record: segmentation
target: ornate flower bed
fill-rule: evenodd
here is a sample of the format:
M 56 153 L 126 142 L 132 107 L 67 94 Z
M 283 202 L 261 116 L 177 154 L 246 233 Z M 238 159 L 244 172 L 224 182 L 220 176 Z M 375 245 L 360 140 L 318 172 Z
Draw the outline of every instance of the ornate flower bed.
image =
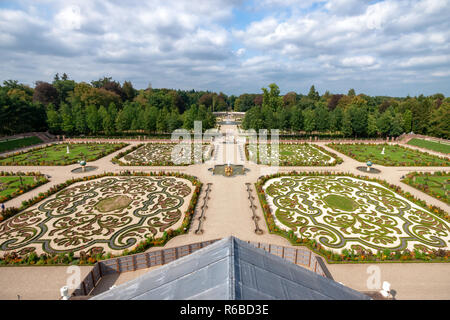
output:
M 112 161 L 113 162 L 123 166 L 179 166 L 188 165 L 194 163 L 194 144 L 192 144 L 191 152 L 190 163 L 182 163 L 184 155 L 183 152 L 178 152 L 174 151 L 174 147 L 178 145 L 174 143 L 149 143 L 145 144 L 140 144 L 124 152 L 118 154 Z M 210 159 L 212 154 L 213 149 L 211 144 L 202 144 L 202 159 L 205 161 Z M 174 152 L 174 159 L 172 159 L 172 152 Z
M 68 144 L 64 143 L 62 144 L 56 144 L 49 146 L 43 146 L 24 152 L 20 152 L 4 157 L 0 157 L 0 165 L 7 166 L 44 166 L 67 165 L 76 163 L 84 158 L 88 161 L 94 161 L 120 149 L 128 145 L 124 143 L 80 143 Z M 69 147 L 69 153 L 67 153 L 67 147 Z
M 0 174 L 0 203 L 3 203 L 24 193 L 48 182 L 49 181 L 45 176 L 40 173 L 33 173 L 35 172 L 27 173 L 18 172 L 16 173 L 5 172 L 1 171 Z M 0 222 L 3 218 L 0 214 Z
M 83 263 L 93 263 L 97 260 L 115 255 L 126 254 L 143 251 L 154 245 L 161 245 L 174 236 L 187 232 L 200 190 L 202 184 L 194 177 L 177 173 L 169 174 L 163 173 L 133 174 L 122 173 L 118 175 L 106 174 L 72 180 L 53 188 L 24 204 L 19 213 L 0 224 L 0 250 L 4 253 L 0 264 L 42 262 L 38 264 L 67 263 L 69 257 Z
M 446 172 L 425 173 L 413 172 L 409 174 L 401 181 L 412 186 L 446 203 L 450 204 L 450 173 Z
M 450 159 L 436 156 L 423 152 L 398 145 L 380 144 L 367 144 L 363 143 L 353 144 L 340 144 L 332 143 L 326 145 L 360 162 L 365 162 L 369 160 L 376 164 L 387 166 L 450 166 Z M 384 154 L 381 154 L 383 147 L 385 150 Z
M 320 146 L 306 143 L 302 144 L 288 144 L 284 143 L 279 145 L 279 166 L 333 166 L 342 163 L 343 160 L 333 153 L 329 152 Z M 267 144 L 267 157 L 263 158 L 259 151 L 252 150 L 250 145 L 246 143 L 245 151 L 247 160 L 253 159 L 255 151 L 257 154 L 258 164 L 263 163 L 275 163 L 276 159 L 275 154 L 271 155 L 271 145 Z
M 293 173 L 289 174 L 268 176 L 263 177 L 257 182 L 256 187 L 270 232 L 284 236 L 294 244 L 306 245 L 325 257 L 329 262 L 350 261 L 418 260 L 448 261 L 450 236 L 449 214 L 438 208 L 426 206 L 423 202 L 416 200 L 409 194 L 405 194 L 397 187 L 383 181 L 347 174 L 311 173 Z

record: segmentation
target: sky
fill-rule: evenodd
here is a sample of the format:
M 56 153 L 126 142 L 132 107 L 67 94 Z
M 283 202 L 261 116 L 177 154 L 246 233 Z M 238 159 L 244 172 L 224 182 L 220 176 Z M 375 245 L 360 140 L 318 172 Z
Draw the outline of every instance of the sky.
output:
M 306 94 L 312 84 L 322 95 L 327 89 L 332 93 L 345 93 L 353 87 L 357 94 L 399 96 L 441 93 L 450 96 L 450 0 L 251 0 L 247 1 L 235 0 L 76 0 L 0 0 L 0 81 L 11 79 L 34 86 L 35 81 L 52 81 L 55 74 L 67 73 L 70 79 L 88 82 L 107 76 L 121 82 L 128 80 L 138 89 L 146 88 L 150 85 L 154 88 L 209 90 L 228 94 L 259 93 L 271 83 L 276 83 L 284 94 L 291 91 Z

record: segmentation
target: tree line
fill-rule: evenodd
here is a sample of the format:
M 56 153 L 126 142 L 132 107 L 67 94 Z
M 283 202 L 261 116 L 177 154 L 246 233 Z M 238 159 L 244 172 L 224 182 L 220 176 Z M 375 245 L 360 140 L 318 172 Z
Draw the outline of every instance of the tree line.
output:
M 61 76 L 56 74 L 52 83 L 37 81 L 34 89 L 15 80 L 6 80 L 0 88 L 0 134 L 10 135 L 23 132 L 48 130 L 54 134 L 79 135 L 110 135 L 133 131 L 143 131 L 150 134 L 169 133 L 178 128 L 193 129 L 194 121 L 202 121 L 203 129 L 213 128 L 215 124 L 215 118 L 212 112 L 229 110 L 230 98 L 224 94 L 205 91 L 189 91 L 166 89 L 154 89 L 150 86 L 146 89 L 136 91 L 131 82 L 126 81 L 122 84 L 107 77 L 89 83 L 83 82 L 78 83 L 70 79 L 65 73 Z
M 238 97 L 235 101 L 235 111 L 246 111 L 242 124 L 243 129 L 279 129 L 287 133 L 295 133 L 304 132 L 308 134 L 318 132 L 334 134 L 338 133 L 346 137 L 375 137 L 398 136 L 404 133 L 414 132 L 414 133 L 434 136 L 448 139 L 450 135 L 450 99 L 442 94 L 437 94 L 430 96 L 406 97 L 402 98 L 378 96 L 373 97 L 362 94 L 356 95 L 354 89 L 350 89 L 347 94 L 332 94 L 327 91 L 321 96 L 313 85 L 307 95 L 290 92 L 281 97 L 279 87 L 275 84 L 270 84 L 268 88 L 263 88 L 263 93 L 259 95 L 245 94 Z

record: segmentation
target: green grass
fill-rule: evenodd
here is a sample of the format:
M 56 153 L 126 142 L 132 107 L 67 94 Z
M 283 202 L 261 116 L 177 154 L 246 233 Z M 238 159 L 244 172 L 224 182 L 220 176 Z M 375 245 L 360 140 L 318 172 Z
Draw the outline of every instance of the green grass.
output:
M 39 144 L 43 142 L 40 138 L 33 136 L 31 137 L 24 138 L 20 139 L 16 139 L 7 141 L 4 141 L 0 142 L 0 152 L 4 152 L 13 150 L 25 147 L 34 145 Z
M 433 174 L 427 173 L 420 173 L 414 172 L 407 175 L 403 182 L 412 186 L 440 200 L 445 202 L 450 203 L 450 174 L 446 173 L 438 172 Z
M 20 182 L 20 177 L 16 176 L 3 176 L 5 177 L 0 177 L 0 196 L 7 196 L 15 192 L 19 191 L 20 188 L 22 184 Z M 28 176 L 24 177 L 22 177 L 22 182 L 24 186 L 33 184 L 34 180 L 34 177 Z
M 346 211 L 353 211 L 357 209 L 358 208 L 358 204 L 353 200 L 343 196 L 335 195 L 328 195 L 328 196 L 324 198 L 325 203 L 332 208 L 333 208 Z
M 358 161 L 363 162 L 371 161 L 375 164 L 387 166 L 450 166 L 450 160 L 442 158 L 423 152 L 396 145 L 382 144 L 335 144 L 334 143 L 326 145 Z M 381 154 L 383 147 L 385 151 L 384 155 Z
M 421 139 L 420 139 L 415 138 L 410 140 L 407 144 L 427 149 L 434 151 L 443 153 L 448 154 L 450 154 L 450 143 L 447 144 L 443 143 Z
M 9 175 L 2 172 L 0 178 L 0 203 L 2 203 L 20 195 L 45 183 L 49 181 L 45 176 L 41 175 L 25 175 L 19 176 L 13 174 Z
M 128 144 L 100 144 L 80 143 L 78 144 L 58 144 L 47 147 L 37 149 L 22 153 L 16 154 L 6 157 L 0 159 L 0 165 L 63 165 L 74 164 L 81 160 L 86 159 L 86 161 L 93 161 L 109 154 L 127 145 Z M 69 146 L 69 153 L 67 153 L 67 146 Z

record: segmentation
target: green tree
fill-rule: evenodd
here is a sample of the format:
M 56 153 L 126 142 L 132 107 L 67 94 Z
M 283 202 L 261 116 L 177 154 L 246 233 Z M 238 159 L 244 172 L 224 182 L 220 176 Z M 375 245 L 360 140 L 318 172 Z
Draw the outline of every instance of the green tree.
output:
M 86 120 L 87 126 L 91 133 L 93 134 L 97 134 L 102 128 L 102 120 L 98 112 L 97 107 L 93 105 L 89 105 L 86 109 Z
M 303 128 L 303 123 L 304 119 L 303 118 L 303 114 L 301 108 L 298 106 L 294 106 L 291 111 L 290 124 L 293 131 L 301 131 Z
M 352 124 L 350 112 L 348 110 L 344 110 L 346 111 L 343 111 L 342 124 L 341 128 L 342 134 L 346 137 L 351 137 L 353 134 Z
M 316 90 L 314 85 L 312 85 L 308 94 L 308 98 L 314 101 L 318 101 L 320 99 L 320 95 L 319 94 Z
M 47 105 L 47 112 L 46 110 L 47 117 L 47 122 L 50 132 L 55 133 L 59 133 L 61 130 L 61 124 L 62 120 L 60 116 L 60 113 L 56 111 L 54 105 L 51 103 Z
M 75 129 L 75 124 L 74 117 L 72 113 L 72 111 L 69 105 L 65 103 L 63 103 L 60 108 L 61 122 L 61 128 L 64 133 L 69 135 L 74 133 Z
M 374 137 L 376 136 L 378 132 L 376 115 L 374 114 L 370 114 L 368 115 L 367 128 L 367 133 L 369 137 Z
M 309 109 L 303 110 L 303 114 L 304 124 L 303 126 L 305 131 L 309 133 L 310 133 L 315 130 L 316 126 L 315 119 L 315 112 L 311 108 L 307 108 Z

